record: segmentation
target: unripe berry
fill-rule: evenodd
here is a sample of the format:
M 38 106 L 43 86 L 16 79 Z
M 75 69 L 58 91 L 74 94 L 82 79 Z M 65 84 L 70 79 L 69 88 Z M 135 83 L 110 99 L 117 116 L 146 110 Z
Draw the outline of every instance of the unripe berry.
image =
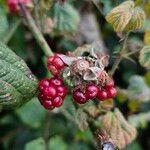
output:
M 75 101 L 76 102 L 80 104 L 83 104 L 87 102 L 87 100 L 85 94 L 79 90 L 75 90 L 77 91 L 73 91 L 73 98 Z
M 109 88 L 114 86 L 114 82 L 113 79 L 109 79 L 109 80 L 105 86 L 105 89 Z
M 60 73 L 54 65 L 50 65 L 49 64 L 48 69 L 54 76 L 58 76 Z
M 53 106 L 58 107 L 60 107 L 63 103 L 63 99 L 62 98 L 58 96 L 59 97 L 57 97 L 52 101 L 53 105 Z
M 46 99 L 44 94 L 43 93 L 39 93 L 38 98 L 41 104 L 43 105 L 43 101 L 47 100 Z
M 20 10 L 19 1 L 21 4 L 25 4 L 24 5 L 29 7 L 30 6 L 31 8 L 32 4 L 31 0 L 7 0 L 7 5 L 9 9 L 9 11 L 13 14 L 18 14 Z
M 108 98 L 113 98 L 117 95 L 117 91 L 115 87 L 109 87 L 111 88 L 107 88 Z
M 98 90 L 97 86 L 93 85 L 88 85 L 86 88 L 86 97 L 88 100 L 91 99 L 95 99 L 97 95 L 98 91 Z
M 50 83 L 48 79 L 44 79 L 39 82 L 39 86 L 38 86 L 40 91 L 42 91 L 46 88 L 49 87 Z
M 101 101 L 106 100 L 108 98 L 108 94 L 106 90 L 98 90 L 97 98 Z
M 43 93 L 47 99 L 52 99 L 56 97 L 57 95 L 57 93 L 55 87 L 51 86 L 50 86 L 46 88 L 45 88 L 43 92 Z
M 63 81 L 59 78 L 53 77 L 55 78 L 51 78 L 50 80 L 50 84 L 51 84 L 57 87 L 57 86 L 61 86 L 63 83 Z
M 60 97 L 65 98 L 65 97 L 67 94 L 67 88 L 64 86 L 60 86 L 58 87 L 57 88 L 57 92 Z
M 47 62 L 48 68 L 48 69 L 54 76 L 58 76 L 60 74 L 60 70 L 61 71 L 64 69 L 65 65 L 65 64 L 61 58 L 60 58 L 58 54 L 57 54 L 53 56 L 51 56 L 49 57 Z
M 48 65 L 51 65 L 53 60 L 54 60 L 54 56 L 49 56 L 47 62 Z
M 53 101 L 48 100 L 50 101 L 45 101 L 44 100 L 43 105 L 45 109 L 53 110 L 55 107 L 52 102 Z
M 56 55 L 53 60 L 52 62 L 54 66 L 58 69 L 63 69 L 65 66 L 65 64 L 61 58 L 57 55 Z

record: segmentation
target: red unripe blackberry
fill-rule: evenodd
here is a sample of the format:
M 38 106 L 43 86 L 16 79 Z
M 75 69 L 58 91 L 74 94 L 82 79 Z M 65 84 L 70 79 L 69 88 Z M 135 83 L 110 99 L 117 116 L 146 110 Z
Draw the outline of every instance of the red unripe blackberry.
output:
M 56 55 L 53 60 L 52 62 L 54 66 L 58 69 L 63 69 L 65 66 L 65 64 L 61 58 L 57 55 Z
M 52 104 L 53 102 L 53 106 L 58 107 L 60 107 L 63 103 L 63 99 L 62 98 L 58 96 L 58 98 L 57 96 L 54 100 L 53 98 Z
M 48 79 L 44 79 L 40 81 L 38 86 L 40 91 L 42 91 L 46 88 L 49 87 L 50 83 Z
M 44 108 L 49 110 L 53 110 L 55 107 L 52 102 L 53 101 L 48 100 L 50 101 L 44 101 L 43 104 Z
M 97 86 L 93 85 L 88 85 L 86 88 L 86 97 L 88 100 L 91 99 L 95 99 L 97 95 L 98 91 L 98 90 Z
M 107 88 L 108 99 L 109 98 L 113 98 L 117 95 L 117 91 L 115 87 L 109 87 L 111 88 Z
M 57 96 L 57 92 L 55 88 L 55 87 L 50 85 L 50 86 L 44 89 L 43 93 L 47 99 L 52 99 L 56 97 Z
M 105 86 L 106 89 L 114 86 L 114 82 L 113 79 L 109 79 L 109 80 Z
M 58 54 L 57 54 L 53 56 L 50 56 L 47 61 L 48 69 L 54 76 L 58 76 L 60 73 L 61 70 L 62 72 L 63 68 L 64 70 L 65 64 L 61 58 L 60 58 Z
M 52 85 L 57 87 L 62 85 L 63 84 L 63 80 L 59 78 L 53 77 L 55 78 L 51 78 L 50 80 L 50 84 L 52 84 Z
M 49 56 L 47 60 L 47 64 L 50 65 L 51 65 L 53 60 L 54 60 L 54 56 Z
M 26 6 L 31 6 L 32 2 L 31 0 L 7 0 L 7 5 L 9 9 L 9 11 L 13 14 L 18 14 L 20 10 L 19 1 L 22 5 L 23 4 Z
M 67 94 L 67 88 L 64 86 L 60 86 L 56 88 L 57 92 L 57 93 L 60 97 L 65 98 L 65 97 Z
M 73 97 L 74 101 L 80 104 L 83 104 L 87 102 L 87 100 L 85 94 L 79 90 L 75 90 L 74 92 L 73 90 Z
M 57 68 L 53 65 L 50 65 L 49 64 L 48 69 L 54 76 L 58 76 L 60 73 Z
M 101 101 L 108 99 L 108 94 L 106 90 L 98 90 L 97 98 Z

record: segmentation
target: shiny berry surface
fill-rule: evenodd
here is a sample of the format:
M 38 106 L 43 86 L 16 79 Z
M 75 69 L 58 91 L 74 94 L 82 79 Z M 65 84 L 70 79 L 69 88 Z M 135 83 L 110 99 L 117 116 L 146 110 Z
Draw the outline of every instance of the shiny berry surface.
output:
M 73 97 L 74 101 L 80 104 L 82 104 L 86 103 L 87 100 L 85 94 L 79 90 L 75 90 L 77 91 L 73 91 Z
M 56 87 L 50 86 L 46 88 L 45 88 L 43 92 L 43 93 L 47 99 L 51 99 L 56 97 L 57 96 L 57 92 L 55 88 Z
M 53 105 L 53 106 L 58 107 L 60 107 L 63 103 L 63 99 L 62 98 L 58 96 L 59 97 L 57 97 L 52 101 Z
M 57 88 L 57 93 L 60 97 L 65 98 L 65 97 L 67 94 L 67 88 L 64 86 L 60 86 L 58 87 Z
M 51 65 L 53 60 L 54 60 L 54 56 L 49 56 L 47 60 L 47 64 L 50 65 Z
M 57 86 L 61 86 L 63 83 L 63 81 L 59 78 L 51 78 L 50 80 L 50 84 L 51 84 L 57 87 Z
M 31 0 L 7 0 L 7 5 L 9 9 L 9 11 L 13 14 L 18 14 L 20 10 L 19 2 L 25 5 L 26 6 L 31 3 Z
M 65 65 L 65 64 L 61 58 L 60 58 L 58 54 L 57 54 L 53 56 L 50 56 L 47 61 L 48 69 L 54 76 L 58 76 L 63 69 L 64 69 Z
M 117 95 L 117 91 L 115 87 L 111 87 L 107 89 L 108 97 L 109 98 L 113 98 Z
M 44 79 L 39 82 L 39 87 L 38 85 L 39 89 L 39 90 L 43 91 L 46 87 L 49 87 L 50 83 L 48 79 Z
M 105 86 L 106 89 L 114 86 L 114 82 L 113 79 L 110 79 L 106 85 Z
M 88 99 L 92 99 L 96 98 L 98 91 L 98 90 L 97 86 L 93 85 L 88 85 L 86 88 L 86 98 Z
M 41 104 L 43 104 L 43 101 L 47 100 L 46 99 L 45 95 L 43 93 L 39 93 L 38 98 Z
M 58 70 L 54 65 L 50 65 L 49 64 L 48 69 L 54 76 L 58 76 L 60 72 Z
M 53 101 L 44 101 L 43 104 L 44 108 L 47 109 L 51 110 L 55 108 L 55 107 L 52 102 Z
M 63 69 L 65 65 L 63 61 L 60 57 L 56 55 L 53 60 L 52 62 L 54 66 L 58 69 Z
M 98 99 L 102 101 L 107 99 L 108 98 L 108 94 L 106 90 L 99 90 L 97 96 Z

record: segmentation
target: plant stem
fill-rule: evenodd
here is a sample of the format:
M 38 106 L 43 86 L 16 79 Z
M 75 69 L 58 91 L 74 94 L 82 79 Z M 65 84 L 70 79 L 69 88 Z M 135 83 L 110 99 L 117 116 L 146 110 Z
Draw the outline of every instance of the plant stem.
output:
M 119 55 L 114 63 L 114 64 L 110 72 L 110 76 L 113 76 L 120 63 L 123 58 L 123 54 L 126 49 L 127 45 L 127 40 L 129 36 L 129 33 L 131 32 L 128 32 L 125 37 L 121 51 L 120 50 Z
M 7 44 L 9 42 L 11 38 L 14 34 L 21 22 L 21 20 L 19 19 L 14 23 L 15 24 L 11 27 L 10 28 L 7 35 L 6 36 L 2 41 L 3 43 Z
M 101 8 L 95 0 L 91 0 L 92 2 L 101 14 L 101 15 L 105 17 L 105 16 Z
M 51 113 L 50 112 L 46 112 L 45 120 L 44 127 L 43 137 L 45 142 L 45 146 L 46 146 L 45 150 L 48 150 L 48 143 L 49 135 L 50 123 Z
M 74 116 L 73 116 L 66 111 L 66 109 L 62 108 L 60 108 L 60 110 L 65 117 L 76 125 L 77 125 L 77 122 L 75 120 Z
M 26 19 L 30 29 L 38 43 L 41 47 L 47 57 L 48 56 L 53 55 L 53 53 L 51 49 L 44 38 L 42 34 L 36 25 L 33 18 L 32 17 L 30 13 L 23 4 L 19 3 L 21 4 L 19 4 L 22 12 L 25 18 Z

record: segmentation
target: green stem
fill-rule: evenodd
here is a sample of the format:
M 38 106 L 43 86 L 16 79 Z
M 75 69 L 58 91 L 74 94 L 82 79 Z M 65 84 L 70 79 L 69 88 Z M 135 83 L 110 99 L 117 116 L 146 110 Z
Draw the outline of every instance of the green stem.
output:
M 105 17 L 105 16 L 101 8 L 95 0 L 91 0 L 92 2 L 100 13 L 101 13 L 101 15 Z
M 49 138 L 50 126 L 51 113 L 50 112 L 46 112 L 45 120 L 44 127 L 44 131 L 43 136 L 45 143 L 45 147 L 46 145 L 45 150 L 48 150 L 48 142 Z
M 20 7 L 24 16 L 27 21 L 29 27 L 34 36 L 38 43 L 41 47 L 47 57 L 48 56 L 53 55 L 53 53 L 51 49 L 47 43 L 39 29 L 37 27 L 35 23 L 33 18 L 32 17 L 30 13 L 23 4 L 20 3 Z
M 21 22 L 21 21 L 19 18 L 9 30 L 7 35 L 6 36 L 2 41 L 3 41 L 3 43 L 7 44 L 10 40 L 14 34 Z
M 74 116 L 72 116 L 72 115 L 68 113 L 69 112 L 65 110 L 67 109 L 61 108 L 60 109 L 60 110 L 66 118 L 72 122 L 76 125 L 77 125 L 77 121 L 76 123 Z
M 128 32 L 125 37 L 121 51 L 120 50 L 119 55 L 114 63 L 114 64 L 110 72 L 110 76 L 113 76 L 115 72 L 123 58 L 123 54 L 126 49 L 127 45 L 127 40 L 129 36 L 129 32 Z

